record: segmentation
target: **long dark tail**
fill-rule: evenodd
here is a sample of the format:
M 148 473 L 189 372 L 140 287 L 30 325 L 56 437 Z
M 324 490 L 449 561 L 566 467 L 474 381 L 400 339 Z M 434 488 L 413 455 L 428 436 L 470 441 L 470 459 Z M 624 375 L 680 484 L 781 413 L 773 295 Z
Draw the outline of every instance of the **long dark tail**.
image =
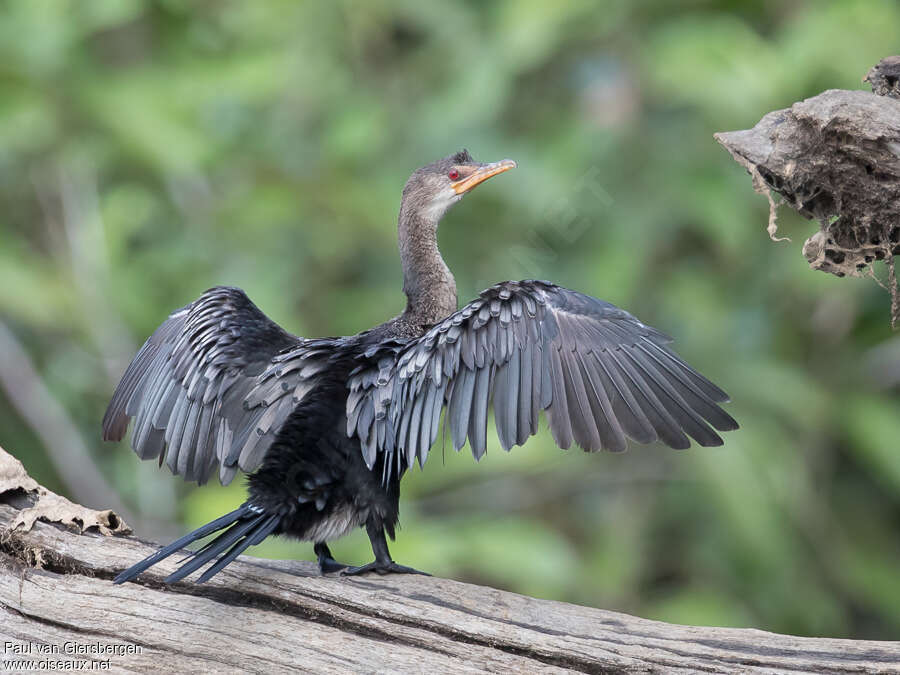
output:
M 121 573 L 112 582 L 118 584 L 131 580 L 156 563 L 180 551 L 184 546 L 221 530 L 226 530 L 188 557 L 188 561 L 165 579 L 166 584 L 177 582 L 218 556 L 222 556 L 198 578 L 196 583 L 204 583 L 226 566 L 248 547 L 260 543 L 275 530 L 279 523 L 281 516 L 268 514 L 246 503 L 236 510 L 217 519 L 180 538 Z

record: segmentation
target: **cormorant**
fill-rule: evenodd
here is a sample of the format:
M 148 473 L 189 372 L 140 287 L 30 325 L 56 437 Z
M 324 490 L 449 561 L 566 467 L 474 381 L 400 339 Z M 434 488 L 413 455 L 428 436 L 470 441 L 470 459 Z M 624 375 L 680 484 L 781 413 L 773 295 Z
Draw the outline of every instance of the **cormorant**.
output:
M 239 469 L 248 473 L 248 498 L 243 505 L 165 547 L 117 576 L 116 583 L 127 581 L 192 542 L 220 531 L 165 580 L 173 583 L 214 560 L 197 581 L 208 580 L 248 547 L 279 533 L 312 542 L 322 574 L 342 570 L 344 574 L 417 572 L 391 560 L 385 534 L 394 539 L 401 478 L 416 460 L 423 466 L 438 433 L 442 410 L 455 450 L 468 441 L 476 460 L 485 453 L 488 412 L 493 407 L 500 444 L 507 450 L 537 433 L 539 413 L 543 410 L 556 443 L 566 449 L 574 442 L 587 451 L 624 451 L 627 437 L 643 444 L 658 440 L 674 448 L 688 448 L 691 438 L 704 447 L 723 443 L 716 431 L 736 430 L 737 422 L 716 404 L 729 400 L 725 392 L 687 365 L 667 345 L 672 339 L 611 304 L 544 281 L 502 281 L 459 310 L 455 280 L 437 249 L 437 228 L 443 214 L 478 184 L 517 165 L 511 160 L 479 164 L 464 150 L 414 171 L 403 189 L 398 230 L 407 307 L 402 314 L 374 328 L 349 337 L 306 339 L 291 335 L 266 317 L 239 288 L 213 287 L 190 304 L 172 313 L 143 345 L 118 384 L 103 420 L 103 439 L 121 441 L 133 416 L 132 446 L 141 459 L 157 458 L 188 481 L 205 482 L 218 465 L 220 482 L 228 484 Z M 362 525 L 366 528 L 376 560 L 360 567 L 347 567 L 334 561 L 327 543 Z

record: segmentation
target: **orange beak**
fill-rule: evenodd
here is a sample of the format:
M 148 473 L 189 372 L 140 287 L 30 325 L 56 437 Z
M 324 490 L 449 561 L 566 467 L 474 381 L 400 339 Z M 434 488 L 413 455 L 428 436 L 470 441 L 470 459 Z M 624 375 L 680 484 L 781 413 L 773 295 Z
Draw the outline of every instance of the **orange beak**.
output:
M 494 176 L 516 167 L 517 163 L 510 159 L 505 159 L 500 161 L 479 166 L 475 171 L 468 176 L 453 183 L 451 185 L 456 194 L 462 194 L 467 192 L 486 180 Z

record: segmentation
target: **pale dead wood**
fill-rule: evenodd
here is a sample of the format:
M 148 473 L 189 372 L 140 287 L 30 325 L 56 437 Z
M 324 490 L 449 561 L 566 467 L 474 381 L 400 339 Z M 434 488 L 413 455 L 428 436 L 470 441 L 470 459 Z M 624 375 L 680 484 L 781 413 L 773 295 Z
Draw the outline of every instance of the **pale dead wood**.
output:
M 113 670 L 124 672 L 280 672 L 299 669 L 309 672 L 562 672 L 900 672 L 900 644 L 799 638 L 748 630 L 676 626 L 573 605 L 537 600 L 497 590 L 426 577 L 352 578 L 319 575 L 314 563 L 278 562 L 242 557 L 207 585 L 179 584 L 167 587 L 159 580 L 178 563 L 170 559 L 140 578 L 141 584 L 111 585 L 114 574 L 154 549 L 137 539 L 85 533 L 90 528 L 107 535 L 128 531 L 113 512 L 94 512 L 62 500 L 30 478 L 19 460 L 0 450 L 0 634 L 5 668 L 18 657 L 4 643 L 51 645 L 96 643 L 140 646 L 140 652 L 107 659 Z M 48 499 L 54 508 L 40 508 Z M 104 661 L 103 655 L 87 661 Z
M 160 578 L 175 567 L 169 560 L 142 577 L 140 583 L 115 586 L 109 581 L 115 573 L 151 552 L 153 547 L 134 538 L 80 534 L 38 521 L 30 532 L 9 530 L 20 510 L 5 503 L 0 506 L 0 639 L 58 644 L 66 640 L 129 643 L 143 646 L 143 654 L 111 658 L 113 669 L 122 672 L 284 672 L 294 669 L 310 672 L 733 672 L 900 673 L 900 643 L 791 637 L 754 630 L 671 625 L 607 611 L 542 600 L 443 579 L 420 577 L 320 577 L 311 562 L 273 562 L 243 556 L 205 586 L 181 583 L 168 588 Z

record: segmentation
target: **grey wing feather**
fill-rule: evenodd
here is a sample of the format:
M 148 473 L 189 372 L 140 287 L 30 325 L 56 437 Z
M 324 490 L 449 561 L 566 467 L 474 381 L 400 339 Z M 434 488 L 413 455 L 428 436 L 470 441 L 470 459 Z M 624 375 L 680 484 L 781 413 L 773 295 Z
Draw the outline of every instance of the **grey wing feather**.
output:
M 476 460 L 485 453 L 488 412 L 492 406 L 501 447 L 520 445 L 537 432 L 539 412 L 545 411 L 555 442 L 565 449 L 574 442 L 586 450 L 624 451 L 629 438 L 642 444 L 659 440 L 676 449 L 690 446 L 690 438 L 705 446 L 723 443 L 716 431 L 736 430 L 737 422 L 717 404 L 728 401 L 726 393 L 690 367 L 666 346 L 672 339 L 609 303 L 543 281 L 502 282 L 482 293 L 479 298 L 430 329 L 423 337 L 404 344 L 393 344 L 365 356 L 361 365 L 351 374 L 347 432 L 360 438 L 366 463 L 373 466 L 379 453 L 387 453 L 384 464 L 402 472 L 417 458 L 423 464 L 434 440 L 444 405 L 453 445 L 458 450 L 468 440 Z
M 103 439 L 120 440 L 125 436 L 130 418 L 135 418 L 132 446 L 141 459 L 157 458 L 184 479 L 205 482 L 218 464 L 222 483 L 228 483 L 239 470 L 250 471 L 256 468 L 293 406 L 312 386 L 310 381 L 326 362 L 335 340 L 303 340 L 287 333 L 266 317 L 239 288 L 217 287 L 204 292 L 194 303 L 172 313 L 144 344 L 127 369 L 113 395 L 103 420 Z

